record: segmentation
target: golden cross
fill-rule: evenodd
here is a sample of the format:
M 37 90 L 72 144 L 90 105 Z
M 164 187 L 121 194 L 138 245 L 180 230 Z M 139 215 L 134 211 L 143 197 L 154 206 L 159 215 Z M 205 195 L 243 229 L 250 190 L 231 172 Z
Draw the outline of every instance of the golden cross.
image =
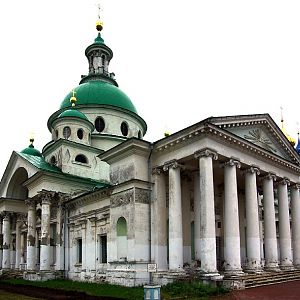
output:
M 76 92 L 74 88 L 72 91 L 73 97 L 75 97 Z

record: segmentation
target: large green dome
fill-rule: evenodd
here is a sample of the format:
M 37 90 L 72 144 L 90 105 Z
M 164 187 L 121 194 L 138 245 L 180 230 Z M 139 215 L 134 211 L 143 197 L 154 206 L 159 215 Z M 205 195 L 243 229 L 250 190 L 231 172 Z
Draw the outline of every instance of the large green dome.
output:
M 97 105 L 107 105 L 116 107 L 130 111 L 137 114 L 137 110 L 127 95 L 123 92 L 117 87 L 110 83 L 99 80 L 92 80 L 81 84 L 75 88 L 77 103 L 76 101 L 76 106 Z M 71 106 L 70 99 L 73 95 L 71 91 L 64 99 L 60 107 L 62 110 Z

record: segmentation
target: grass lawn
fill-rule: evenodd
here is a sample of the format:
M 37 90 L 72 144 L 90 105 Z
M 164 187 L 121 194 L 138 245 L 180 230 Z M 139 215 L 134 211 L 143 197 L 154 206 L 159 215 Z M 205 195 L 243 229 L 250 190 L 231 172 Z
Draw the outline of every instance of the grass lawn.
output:
M 35 298 L 22 295 L 19 294 L 9 293 L 5 291 L 0 290 L 0 300 L 38 300 L 41 298 Z
M 84 292 L 90 295 L 99 296 L 108 296 L 131 300 L 142 300 L 144 294 L 143 287 L 131 287 L 131 288 L 120 286 L 101 283 L 91 283 L 66 280 L 52 280 L 44 282 L 34 282 L 21 279 L 14 279 L 3 281 L 13 284 L 19 284 L 28 285 L 51 288 Z M 207 299 L 211 296 L 215 296 L 228 292 L 222 288 L 217 288 L 194 281 L 189 283 L 183 282 L 172 283 L 162 287 L 161 291 L 162 299 L 170 299 L 179 297 L 183 299 L 197 300 L 198 299 Z

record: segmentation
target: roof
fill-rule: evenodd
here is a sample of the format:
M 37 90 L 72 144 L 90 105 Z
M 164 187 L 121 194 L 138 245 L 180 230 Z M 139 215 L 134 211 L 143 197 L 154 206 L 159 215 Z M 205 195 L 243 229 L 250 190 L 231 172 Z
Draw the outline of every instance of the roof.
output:
M 81 112 L 76 109 L 72 108 L 70 109 L 68 109 L 62 112 L 58 117 L 58 118 L 71 117 L 79 118 L 84 120 L 88 121 L 88 118 Z
M 31 143 L 29 146 L 21 151 L 22 154 L 27 154 L 31 156 L 40 157 L 42 157 L 42 155 L 40 151 L 34 148 L 34 147 Z
M 127 95 L 117 87 L 110 83 L 100 80 L 95 80 L 93 81 L 89 81 L 81 84 L 77 87 L 75 89 L 77 101 L 76 104 L 77 106 L 96 105 L 106 105 L 120 108 L 137 114 L 137 110 Z M 71 107 L 70 98 L 72 95 L 71 91 L 64 99 L 59 108 L 63 109 Z
M 40 170 L 48 172 L 62 175 L 67 178 L 79 179 L 83 181 L 89 182 L 95 186 L 97 188 L 109 187 L 111 185 L 106 183 L 105 183 L 88 178 L 73 175 L 64 173 L 57 167 L 46 162 L 44 158 L 41 156 L 36 156 L 20 152 L 16 153 L 23 158 L 31 164 Z

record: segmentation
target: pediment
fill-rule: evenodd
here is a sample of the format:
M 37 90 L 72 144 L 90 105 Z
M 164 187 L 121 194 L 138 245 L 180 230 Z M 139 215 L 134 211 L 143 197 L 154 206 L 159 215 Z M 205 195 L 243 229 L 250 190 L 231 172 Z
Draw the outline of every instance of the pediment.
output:
M 257 146 L 274 154 L 279 156 L 284 159 L 297 164 L 300 165 L 300 158 L 283 133 L 271 117 L 267 114 L 262 114 L 260 115 L 254 115 L 238 116 L 228 117 L 212 118 L 210 122 L 227 131 Z

